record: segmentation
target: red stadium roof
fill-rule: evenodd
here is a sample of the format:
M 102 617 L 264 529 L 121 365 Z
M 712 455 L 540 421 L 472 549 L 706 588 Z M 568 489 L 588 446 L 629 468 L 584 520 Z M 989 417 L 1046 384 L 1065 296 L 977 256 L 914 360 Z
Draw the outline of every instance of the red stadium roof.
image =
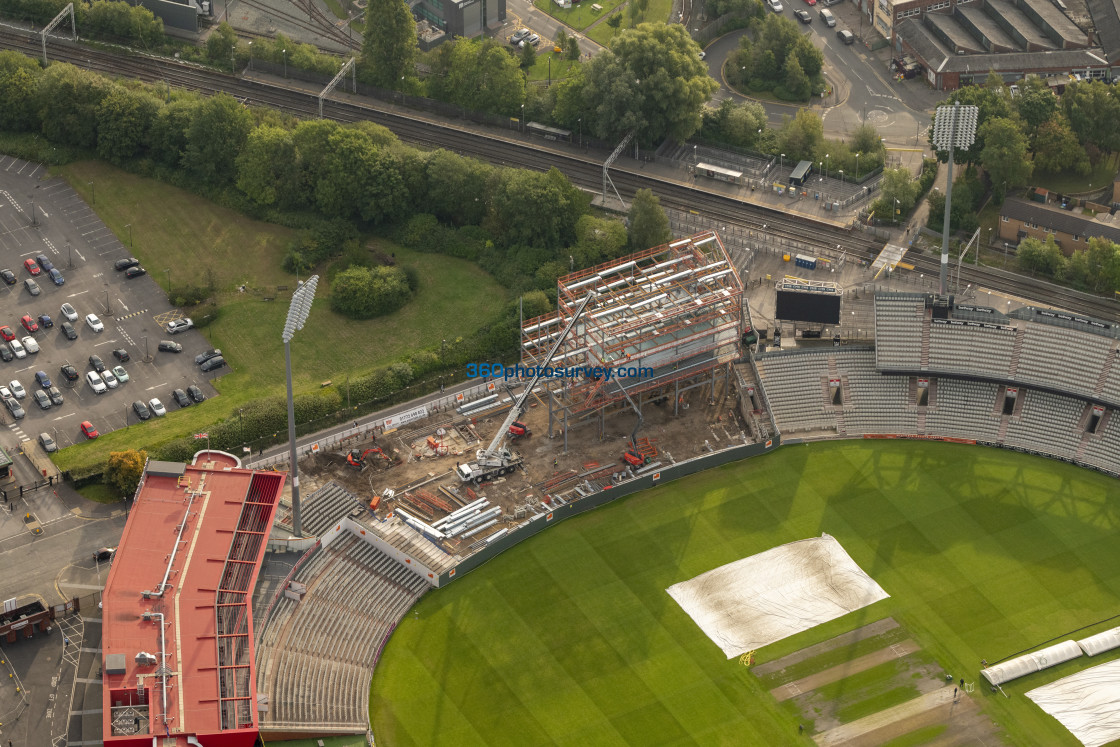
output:
M 242 469 L 213 453 L 213 461 L 191 465 L 153 461 L 149 462 L 110 571 L 103 595 L 103 695 L 104 743 L 111 745 L 151 745 L 153 736 L 160 736 L 160 745 L 188 745 L 188 737 L 204 737 L 202 744 L 234 747 L 254 745 L 258 729 L 250 599 L 286 474 Z

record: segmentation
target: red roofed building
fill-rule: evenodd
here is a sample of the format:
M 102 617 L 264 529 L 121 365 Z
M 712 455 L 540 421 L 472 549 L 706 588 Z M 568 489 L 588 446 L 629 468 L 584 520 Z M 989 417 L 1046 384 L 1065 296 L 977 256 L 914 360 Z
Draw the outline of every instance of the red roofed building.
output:
M 202 452 L 192 465 L 155 461 L 148 463 L 103 592 L 103 736 L 106 745 L 204 745 L 208 747 L 248 747 L 258 740 L 251 597 L 286 474 L 242 469 L 236 457 L 218 452 Z

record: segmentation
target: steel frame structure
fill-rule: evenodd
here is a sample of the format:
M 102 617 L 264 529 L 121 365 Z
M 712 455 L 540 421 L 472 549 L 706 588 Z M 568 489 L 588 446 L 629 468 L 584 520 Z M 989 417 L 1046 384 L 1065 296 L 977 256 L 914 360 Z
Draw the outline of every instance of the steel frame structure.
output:
M 640 413 L 644 392 L 659 397 L 673 393 L 675 413 L 682 392 L 715 381 L 719 369 L 741 357 L 740 337 L 744 324 L 743 283 L 717 232 L 707 231 L 562 277 L 558 281 L 558 311 L 523 323 L 521 344 L 522 366 L 539 366 L 590 290 L 598 293 L 552 359 L 552 367 L 646 368 L 651 372 L 644 377 L 610 378 L 585 375 L 548 380 L 550 434 L 561 420 L 565 436 L 569 425 L 597 416 L 601 424 L 609 410 L 630 409 L 627 396 L 636 397 Z

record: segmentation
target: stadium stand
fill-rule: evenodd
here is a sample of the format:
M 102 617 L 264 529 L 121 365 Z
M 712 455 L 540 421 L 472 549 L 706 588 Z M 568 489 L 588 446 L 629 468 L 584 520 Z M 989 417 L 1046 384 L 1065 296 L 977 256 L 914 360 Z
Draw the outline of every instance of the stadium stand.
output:
M 365 509 L 365 504 L 354 494 L 332 480 L 331 482 L 305 496 L 301 501 L 301 522 L 305 536 L 321 536 L 341 518 L 358 508 Z M 290 503 L 285 499 L 281 505 L 281 510 L 276 524 L 291 531 L 292 516 Z
M 430 587 L 424 579 L 352 533 L 343 531 L 327 546 L 317 546 L 292 579 L 307 588 L 300 601 L 281 596 L 258 633 L 258 689 L 268 696 L 269 710 L 261 717 L 261 733 L 272 736 L 306 733 L 364 733 L 369 725 L 368 710 L 369 688 L 372 671 L 385 640 L 409 608 Z
M 1113 410 L 1120 404 L 1120 346 L 1112 324 L 1026 307 L 1006 315 L 989 308 L 956 306 L 948 319 L 935 319 L 923 294 L 883 293 L 875 297 L 876 346 L 873 350 L 860 347 L 799 349 L 759 354 L 754 359 L 765 400 L 780 433 L 816 437 L 865 435 L 962 439 L 1047 455 L 1120 475 L 1120 419 Z M 1095 432 L 1089 432 L 1095 413 L 1099 414 Z M 919 381 L 928 389 L 923 401 Z

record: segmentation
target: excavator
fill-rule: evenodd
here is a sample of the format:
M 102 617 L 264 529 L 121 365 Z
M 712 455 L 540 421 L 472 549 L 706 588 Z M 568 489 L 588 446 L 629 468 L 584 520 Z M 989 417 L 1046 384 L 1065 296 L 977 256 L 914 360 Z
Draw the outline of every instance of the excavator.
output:
M 360 470 L 365 466 L 364 461 L 366 456 L 372 453 L 376 454 L 383 460 L 391 462 L 392 460 L 384 453 L 380 447 L 374 446 L 364 451 L 356 450 L 351 450 L 347 456 L 347 463 L 350 467 Z
M 507 439 L 512 435 L 515 425 L 524 429 L 524 435 L 528 435 L 529 429 L 518 420 L 525 411 L 527 401 L 537 383 L 591 300 L 598 295 L 593 289 L 581 302 L 572 318 L 558 337 L 544 360 L 537 366 L 533 377 L 526 385 L 521 395 L 516 399 L 505 420 L 488 446 L 476 451 L 476 460 L 458 465 L 457 474 L 462 482 L 480 484 L 486 481 L 512 472 L 523 463 L 523 457 L 519 454 L 512 452 L 506 444 Z

